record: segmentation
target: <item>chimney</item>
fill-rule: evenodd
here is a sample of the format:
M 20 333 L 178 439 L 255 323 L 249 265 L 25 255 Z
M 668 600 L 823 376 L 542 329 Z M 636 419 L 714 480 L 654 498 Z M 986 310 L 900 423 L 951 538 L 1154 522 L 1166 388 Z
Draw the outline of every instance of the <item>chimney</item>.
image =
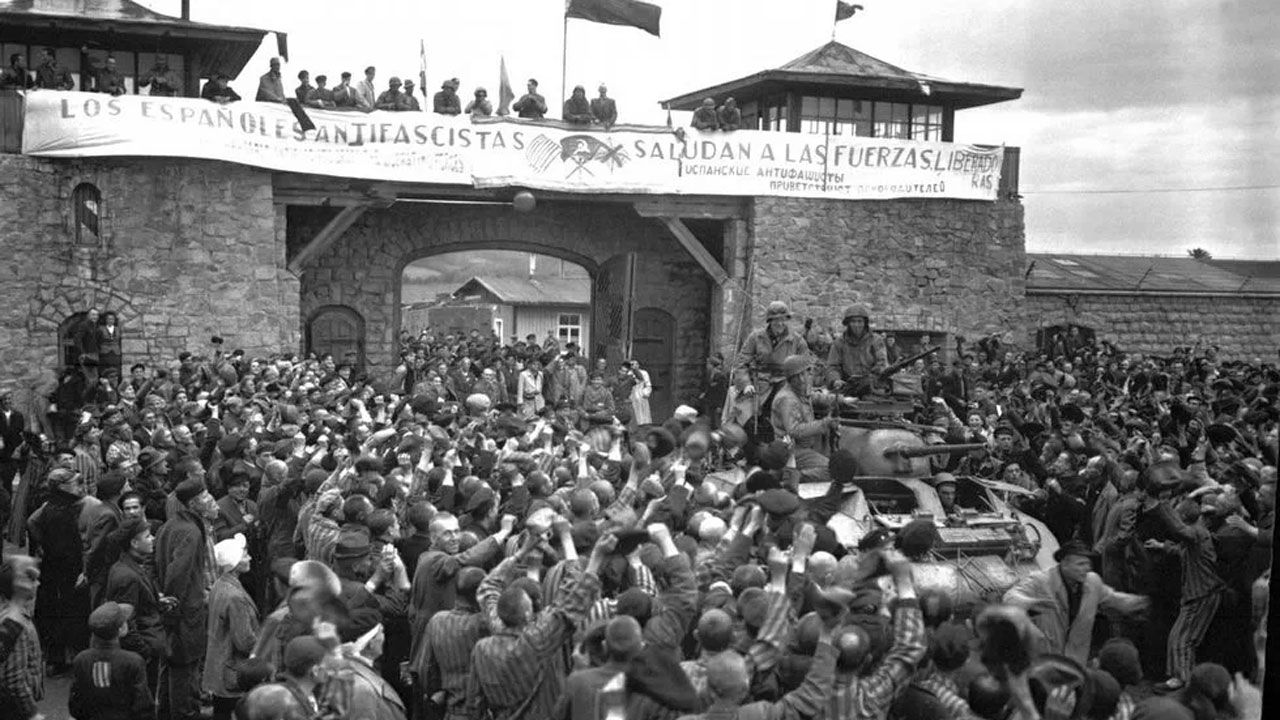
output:
M 180 16 L 182 20 L 190 20 L 190 0 L 181 0 L 181 7 Z

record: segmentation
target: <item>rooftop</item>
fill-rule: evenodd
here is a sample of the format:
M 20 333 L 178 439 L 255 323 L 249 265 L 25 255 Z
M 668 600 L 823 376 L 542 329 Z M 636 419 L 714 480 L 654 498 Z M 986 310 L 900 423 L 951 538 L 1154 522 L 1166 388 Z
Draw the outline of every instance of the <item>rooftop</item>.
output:
M 220 70 L 234 76 L 239 73 L 257 50 L 268 30 L 202 23 L 161 14 L 130 0 L 0 0 L 0 38 L 7 43 L 72 47 L 79 45 L 110 50 L 134 50 L 187 55 L 205 75 Z
M 684 94 L 667 100 L 664 104 L 675 110 L 693 110 L 708 96 L 719 99 L 748 90 L 777 91 L 788 85 L 826 86 L 831 89 L 850 88 L 903 93 L 958 108 L 974 107 L 1021 98 L 1022 88 L 1017 88 L 948 80 L 906 70 L 833 40 L 777 68 L 762 70 L 747 76 Z
M 575 305 L 586 306 L 590 304 L 591 296 L 590 282 L 581 278 L 557 278 L 543 279 L 510 276 L 506 277 L 473 277 L 453 292 L 453 297 L 457 298 L 483 291 L 490 293 L 501 303 L 520 306 L 535 305 Z
M 1109 291 L 1193 294 L 1252 293 L 1280 294 L 1280 261 L 1220 260 L 1199 260 L 1188 257 L 1142 256 L 1028 253 L 1027 291 Z

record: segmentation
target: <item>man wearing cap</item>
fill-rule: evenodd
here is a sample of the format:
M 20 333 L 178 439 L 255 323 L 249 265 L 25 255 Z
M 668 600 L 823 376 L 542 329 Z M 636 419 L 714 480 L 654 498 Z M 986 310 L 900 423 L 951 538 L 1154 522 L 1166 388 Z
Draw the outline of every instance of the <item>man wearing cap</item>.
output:
M 401 111 L 408 111 L 421 112 L 421 106 L 415 95 L 415 83 L 410 79 L 405 79 L 403 92 L 400 97 L 397 109 Z
M 1091 549 L 1083 543 L 1073 540 L 1061 546 L 1054 554 L 1055 566 L 1033 572 L 1007 591 L 1003 599 L 1005 603 L 1025 609 L 1038 632 L 1037 640 L 1043 652 L 1063 654 L 1085 664 L 1090 655 L 1094 623 L 1099 610 L 1131 616 L 1146 610 L 1150 603 L 1147 597 L 1118 591 L 1105 584 L 1093 570 L 1094 557 Z
M 153 695 L 158 681 L 159 665 L 165 649 L 165 635 L 162 616 L 167 601 L 159 592 L 154 579 L 146 567 L 153 555 L 154 541 L 149 522 L 142 517 L 126 519 L 112 534 L 111 541 L 116 547 L 120 558 L 110 567 L 103 593 L 104 599 L 131 606 L 134 610 L 131 632 L 124 640 L 124 646 L 142 656 L 146 664 L 147 681 Z
M 84 492 L 80 476 L 74 470 L 58 467 L 49 473 L 47 483 L 53 489 L 47 502 L 28 519 L 27 526 L 31 549 L 43 562 L 42 590 L 36 598 L 35 619 L 41 633 L 46 655 L 55 672 L 64 672 L 74 651 L 83 647 L 86 639 L 84 621 L 89 611 L 87 593 L 83 591 L 83 548 L 78 522 Z
M 239 579 L 249 568 L 251 560 L 245 537 L 238 534 L 215 544 L 214 552 L 219 575 L 209 593 L 208 606 L 207 644 L 205 649 L 202 689 L 213 696 L 213 720 L 229 720 L 239 695 L 236 677 L 238 665 L 248 659 L 255 645 L 259 625 L 257 608 Z
M 839 429 L 839 419 L 835 417 L 816 419 L 809 393 L 813 360 L 809 355 L 794 355 L 783 360 L 780 372 L 785 379 L 774 395 L 770 419 L 776 438 L 789 437 L 794 443 L 797 466 L 804 468 L 811 466 L 825 468 L 826 464 L 825 456 L 830 453 L 830 436 Z M 820 455 L 821 459 L 813 458 Z
M 441 86 L 441 90 L 434 94 L 432 99 L 433 113 L 456 116 L 462 112 L 461 102 L 457 92 L 461 82 L 456 78 L 452 78 L 445 81 Z
M 167 646 L 159 693 L 159 705 L 171 720 L 194 720 L 200 713 L 197 699 L 198 665 L 206 652 L 208 595 L 216 577 L 213 536 L 210 524 L 217 516 L 217 504 L 200 479 L 188 479 L 179 484 L 174 493 L 179 506 L 162 527 L 155 543 L 155 560 L 158 583 L 162 594 L 176 598 L 176 611 L 167 619 L 166 632 Z
M 402 84 L 400 78 L 393 76 L 388 80 L 388 89 L 380 94 L 377 98 L 374 104 L 374 108 L 378 110 L 391 111 L 397 111 L 401 104 L 402 97 L 401 86 Z
M 871 391 L 876 374 L 888 368 L 887 352 L 882 338 L 871 331 L 869 310 L 864 304 L 849 306 L 844 312 L 842 320 L 845 330 L 832 344 L 827 359 L 827 378 L 832 387 L 842 388 L 845 395 L 860 396 Z
M 948 472 L 939 472 L 934 477 L 933 484 L 944 513 L 949 517 L 957 513 L 960 509 L 956 502 L 957 480 L 955 476 Z
M 773 393 L 770 383 L 782 380 L 782 364 L 789 356 L 809 356 L 808 345 L 801 334 L 791 331 L 787 321 L 792 317 L 786 303 L 774 300 L 766 309 L 766 328 L 753 331 L 745 340 L 739 356 L 736 369 L 731 374 L 732 384 L 726 406 L 726 420 L 744 425 L 769 408 Z M 765 436 L 764 441 L 772 439 Z
M 101 601 L 109 569 L 119 556 L 119 551 L 112 539 L 112 534 L 124 518 L 118 503 L 128 484 L 123 474 L 115 470 L 102 476 L 98 483 L 98 504 L 85 507 L 81 512 L 81 521 L 86 529 L 84 540 L 84 573 L 89 585 L 91 607 L 96 607 Z
M 68 711 L 77 720 L 144 720 L 153 716 L 154 704 L 147 683 L 147 675 L 143 659 L 137 654 L 121 648 L 121 640 L 128 632 L 129 620 L 133 613 L 132 606 L 107 601 L 90 614 L 88 622 L 92 634 L 90 648 L 79 653 L 73 661 L 73 676 L 68 698 Z
M 261 76 L 255 100 L 261 102 L 285 103 L 286 99 L 280 68 L 281 63 L 280 58 L 272 57 L 269 62 L 269 71 Z

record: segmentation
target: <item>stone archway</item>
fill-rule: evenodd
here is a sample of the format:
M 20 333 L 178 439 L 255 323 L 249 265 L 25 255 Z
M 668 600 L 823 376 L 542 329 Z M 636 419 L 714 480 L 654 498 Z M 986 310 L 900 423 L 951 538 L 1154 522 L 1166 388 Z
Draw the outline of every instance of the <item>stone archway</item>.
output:
M 712 281 L 694 259 L 652 219 L 640 217 L 629 205 L 566 201 L 541 204 L 533 213 L 521 214 L 508 207 L 400 203 L 384 209 L 369 209 L 330 245 L 301 265 L 300 316 L 306 318 L 325 305 L 345 305 L 365 318 L 365 356 L 370 372 L 387 373 L 395 367 L 399 342 L 401 283 L 404 268 L 411 262 L 442 253 L 497 249 L 539 253 L 573 262 L 585 268 L 593 279 L 593 308 L 601 306 L 601 272 L 611 275 L 603 285 L 616 289 L 623 280 L 622 265 L 628 265 L 635 285 L 628 288 L 632 307 L 654 307 L 673 315 L 679 328 L 672 374 L 673 402 L 691 402 L 701 390 L 702 368 L 710 346 Z M 303 245 L 329 221 L 333 213 L 290 210 L 287 230 L 291 249 Z M 592 328 L 592 355 L 619 359 L 625 352 L 625 333 L 611 333 L 601 326 L 600 312 L 596 312 Z M 612 344 L 600 353 L 600 338 Z

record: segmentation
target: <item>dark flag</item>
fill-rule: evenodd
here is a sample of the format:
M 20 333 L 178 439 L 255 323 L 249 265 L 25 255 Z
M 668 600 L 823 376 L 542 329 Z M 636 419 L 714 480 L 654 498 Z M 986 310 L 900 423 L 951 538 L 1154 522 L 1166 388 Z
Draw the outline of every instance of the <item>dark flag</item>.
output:
M 638 0 L 567 0 L 565 13 L 566 17 L 577 18 L 600 23 L 636 27 L 656 36 L 660 36 L 659 28 L 661 13 L 661 7 Z
M 290 97 L 285 102 L 292 112 L 300 127 L 303 132 L 314 130 L 316 127 L 301 104 L 296 98 Z
M 837 0 L 835 15 L 835 22 L 839 22 L 851 18 L 859 11 L 863 9 L 862 5 L 843 2 L 843 0 Z

